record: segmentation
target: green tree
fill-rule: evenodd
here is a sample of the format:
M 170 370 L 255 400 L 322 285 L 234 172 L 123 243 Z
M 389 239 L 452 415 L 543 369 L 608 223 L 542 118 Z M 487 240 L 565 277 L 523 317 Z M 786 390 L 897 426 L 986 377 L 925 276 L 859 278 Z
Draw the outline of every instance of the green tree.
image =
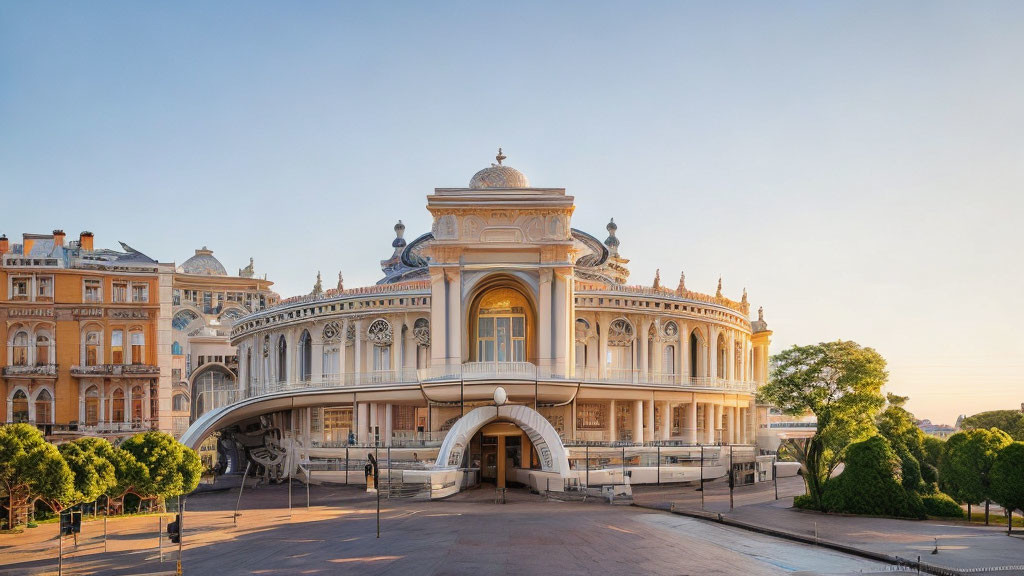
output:
M 811 411 L 817 418 L 816 432 L 803 449 L 790 451 L 803 454 L 804 478 L 808 495 L 815 508 L 822 509 L 821 499 L 825 483 L 842 460 L 845 450 L 851 443 L 866 439 L 875 432 L 874 419 L 885 402 L 880 390 L 887 380 L 886 362 L 875 350 L 848 341 L 838 341 L 806 346 L 794 346 L 773 357 L 770 382 L 761 388 L 758 395 L 759 402 L 774 405 L 788 414 L 798 415 Z
M 180 443 L 167 433 L 152 431 L 136 435 L 128 439 L 120 446 L 148 470 L 148 482 L 134 487 L 146 493 L 138 495 L 150 498 L 168 498 L 188 493 L 194 490 L 198 485 L 202 471 L 201 461 L 196 452 Z
M 904 407 L 909 397 L 895 395 L 890 393 L 886 395 L 888 405 L 879 416 L 877 422 L 879 432 L 890 444 L 901 460 L 903 487 L 920 492 L 924 488 L 923 481 L 934 482 L 936 477 L 932 472 L 922 466 L 920 460 L 924 458 L 923 440 L 924 434 L 916 425 L 913 415 Z
M 85 437 L 59 446 L 60 453 L 74 474 L 74 486 L 73 503 L 94 502 L 102 495 L 106 494 L 117 481 L 114 465 L 109 461 L 108 457 L 112 450 L 110 443 L 106 439 L 91 437 Z
M 901 476 L 901 471 L 904 467 L 902 459 L 883 436 L 877 435 L 851 445 L 846 452 L 844 471 L 825 485 L 822 501 L 823 507 L 829 512 L 923 518 L 925 513 L 921 497 L 913 490 L 906 489 Z
M 47 442 L 37 428 L 28 424 L 21 423 L 0 426 L 0 487 L 3 491 L 2 496 L 8 498 L 8 526 L 13 528 L 16 510 L 22 509 L 30 502 L 37 498 L 41 498 L 48 503 L 59 505 L 70 502 L 73 498 L 74 486 L 72 472 L 61 456 L 56 446 Z
M 992 499 L 1003 507 L 1006 512 L 1008 531 L 1012 531 L 1012 514 L 1014 510 L 1024 510 L 1024 442 L 1013 442 L 1003 447 L 997 454 L 990 473 Z
M 998 428 L 1010 435 L 1013 440 L 1024 441 L 1024 412 L 1017 410 L 998 410 L 979 413 L 964 419 L 961 423 L 961 430 Z
M 968 502 L 970 512 L 970 504 L 984 501 L 986 505 L 986 524 L 989 518 L 989 501 L 992 497 L 991 488 L 991 471 L 998 453 L 1003 447 L 1013 442 L 1007 433 L 994 428 L 990 430 L 969 430 L 952 435 L 946 442 L 940 473 L 940 479 L 945 487 L 944 491 L 960 502 Z

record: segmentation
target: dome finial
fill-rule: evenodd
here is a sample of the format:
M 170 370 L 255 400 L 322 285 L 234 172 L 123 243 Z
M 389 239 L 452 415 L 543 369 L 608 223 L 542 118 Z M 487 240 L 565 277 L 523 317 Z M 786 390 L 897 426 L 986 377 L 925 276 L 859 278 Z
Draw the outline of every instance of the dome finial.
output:
M 499 166 L 503 165 L 502 164 L 502 161 L 506 159 L 507 158 L 502 152 L 502 148 L 500 147 L 499 146 L 498 153 L 496 156 L 496 159 Z

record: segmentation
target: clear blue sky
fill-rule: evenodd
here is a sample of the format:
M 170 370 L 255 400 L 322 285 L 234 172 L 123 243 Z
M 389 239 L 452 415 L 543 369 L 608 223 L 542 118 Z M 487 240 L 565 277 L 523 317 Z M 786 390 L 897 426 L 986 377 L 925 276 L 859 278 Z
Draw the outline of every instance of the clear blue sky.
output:
M 252 257 L 285 296 L 309 291 L 318 268 L 329 285 L 341 268 L 350 287 L 379 279 L 378 261 L 389 256 L 393 222 L 403 218 L 411 238 L 430 228 L 424 197 L 436 186 L 462 186 L 504 146 L 509 164 L 523 170 L 535 185 L 566 187 L 577 199 L 574 225 L 603 238 L 605 223 L 614 215 L 635 282 L 650 283 L 657 267 L 670 286 L 684 268 L 691 288 L 711 292 L 722 274 L 726 293 L 737 298 L 745 285 L 775 331 L 775 348 L 844 337 L 877 348 L 891 361 L 891 391 L 909 395 L 917 416 L 950 423 L 961 412 L 1014 407 L 1024 400 L 1024 318 L 1018 298 L 1024 290 L 1020 233 L 1024 176 L 1024 4 L 1017 2 L 738 3 L 452 3 L 7 2 L 0 5 L 0 233 L 94 230 L 102 247 L 122 240 L 161 260 L 181 262 L 205 244 L 234 272 Z

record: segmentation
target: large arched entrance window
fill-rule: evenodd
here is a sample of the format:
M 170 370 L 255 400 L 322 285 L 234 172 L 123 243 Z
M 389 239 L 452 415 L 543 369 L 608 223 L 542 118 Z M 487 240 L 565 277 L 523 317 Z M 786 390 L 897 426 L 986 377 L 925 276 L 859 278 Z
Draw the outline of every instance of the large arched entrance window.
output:
M 689 359 L 690 377 L 695 378 L 704 376 L 699 369 L 701 365 L 700 346 L 700 341 L 696 329 L 690 333 L 689 342 Z
M 312 355 L 312 346 L 311 337 L 308 331 L 304 330 L 301 335 L 299 341 L 299 372 L 300 380 L 307 381 L 311 379 Z
M 26 394 L 22 389 L 17 389 L 12 398 L 12 422 L 16 423 L 29 422 L 29 409 L 28 398 Z
M 475 360 L 481 362 L 528 362 L 528 319 L 530 311 L 528 300 L 519 291 L 509 288 L 493 288 L 482 295 L 477 304 L 474 327 L 474 348 Z
M 221 365 L 212 364 L 205 368 L 193 378 L 192 391 L 192 397 L 194 404 L 194 411 L 193 418 L 197 418 L 212 409 L 231 403 L 236 397 L 236 389 L 234 375 Z
M 720 334 L 718 338 L 716 355 L 717 353 L 717 377 L 722 379 L 726 378 L 728 362 L 728 354 L 725 336 Z

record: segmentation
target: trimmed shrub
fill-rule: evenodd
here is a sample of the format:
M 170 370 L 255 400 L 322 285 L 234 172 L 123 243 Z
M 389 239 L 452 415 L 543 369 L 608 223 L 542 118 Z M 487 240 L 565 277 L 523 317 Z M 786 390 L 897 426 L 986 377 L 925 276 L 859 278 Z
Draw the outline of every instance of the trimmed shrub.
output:
M 957 503 L 949 496 L 940 492 L 939 493 L 926 495 L 921 498 L 923 503 L 926 516 L 945 518 L 964 518 L 964 512 L 958 503 Z
M 905 489 L 901 483 L 903 462 L 892 449 L 887 440 L 881 436 L 874 436 L 864 441 L 852 444 L 847 449 L 844 472 L 826 483 L 822 502 L 827 511 L 841 513 L 918 518 L 924 517 L 924 505 L 915 491 Z
M 814 504 L 813 500 L 810 495 L 804 495 L 799 495 L 794 497 L 794 507 L 803 509 L 814 510 L 819 510 Z
M 921 476 L 924 483 L 928 485 L 937 484 L 938 480 L 938 471 L 936 467 L 926 462 L 921 464 Z

